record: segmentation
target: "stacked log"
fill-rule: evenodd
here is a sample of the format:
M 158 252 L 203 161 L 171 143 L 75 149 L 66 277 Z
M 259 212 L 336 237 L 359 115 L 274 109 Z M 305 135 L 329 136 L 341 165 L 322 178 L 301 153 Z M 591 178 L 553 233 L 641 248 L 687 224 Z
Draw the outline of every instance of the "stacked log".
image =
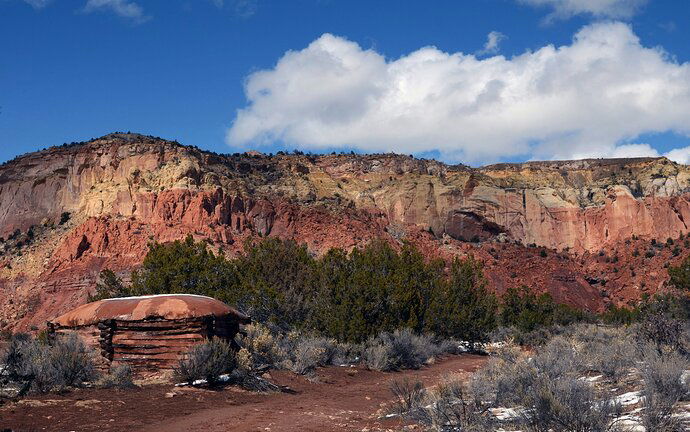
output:
M 136 370 L 173 369 L 193 345 L 201 343 L 214 334 L 213 323 L 213 317 L 204 317 L 174 320 L 144 321 L 114 321 L 115 330 L 110 343 L 113 364 L 127 364 Z
M 114 351 L 113 353 L 112 340 L 115 329 L 115 324 L 114 320 L 107 320 L 100 322 L 97 326 L 100 331 L 99 346 L 101 350 L 101 355 L 105 358 L 112 363 Z
M 111 366 L 125 364 L 130 366 L 135 373 L 144 373 L 175 368 L 192 346 L 201 343 L 212 337 L 218 337 L 229 341 L 234 344 L 234 337 L 239 331 L 239 321 L 231 315 L 216 317 L 208 314 L 208 316 L 177 319 L 149 318 L 142 320 L 105 319 L 94 324 L 79 326 L 61 326 L 48 323 L 49 337 L 53 339 L 58 336 L 73 333 L 79 335 L 87 346 L 100 354 L 97 358 L 95 366 L 102 371 L 108 371 Z

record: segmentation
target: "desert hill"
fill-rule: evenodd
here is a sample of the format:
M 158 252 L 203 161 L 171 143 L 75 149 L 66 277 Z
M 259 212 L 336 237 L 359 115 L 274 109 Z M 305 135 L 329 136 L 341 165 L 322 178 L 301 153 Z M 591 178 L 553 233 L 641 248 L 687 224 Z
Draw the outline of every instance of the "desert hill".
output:
M 664 289 L 667 262 L 676 263 L 689 252 L 683 236 L 689 232 L 685 221 L 690 219 L 690 168 L 662 158 L 608 159 L 500 164 L 476 168 L 389 154 L 365 155 L 343 154 L 317 155 L 293 154 L 263 155 L 256 152 L 223 156 L 158 138 L 128 133 L 116 133 L 86 142 L 59 146 L 21 156 L 0 166 L 0 329 L 33 327 L 84 301 L 100 270 L 107 267 L 125 274 L 142 261 L 150 241 L 169 241 L 193 235 L 229 255 L 241 250 L 245 240 L 269 236 L 297 239 L 318 255 L 333 247 L 351 249 L 381 236 L 391 242 L 412 241 L 427 255 L 449 257 L 471 253 L 482 259 L 492 288 L 499 292 L 523 284 L 551 292 L 558 300 L 599 311 L 609 302 L 623 304 Z

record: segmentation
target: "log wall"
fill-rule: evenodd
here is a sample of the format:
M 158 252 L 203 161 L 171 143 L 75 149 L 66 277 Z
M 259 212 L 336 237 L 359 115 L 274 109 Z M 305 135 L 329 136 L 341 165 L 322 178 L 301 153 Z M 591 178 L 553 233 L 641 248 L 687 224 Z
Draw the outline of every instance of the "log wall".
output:
M 113 353 L 112 364 L 128 364 L 134 369 L 172 369 L 193 345 L 200 343 L 212 335 L 213 320 L 208 318 L 196 318 L 192 319 L 151 321 L 114 321 L 114 329 L 111 347 Z
M 87 345 L 101 354 L 98 368 L 107 370 L 112 365 L 128 364 L 136 373 L 173 369 L 193 345 L 198 344 L 209 338 L 216 336 L 232 342 L 239 329 L 239 323 L 228 317 L 208 317 L 173 320 L 148 320 L 138 321 L 106 320 L 95 325 L 80 327 L 48 328 L 53 335 L 76 332 Z

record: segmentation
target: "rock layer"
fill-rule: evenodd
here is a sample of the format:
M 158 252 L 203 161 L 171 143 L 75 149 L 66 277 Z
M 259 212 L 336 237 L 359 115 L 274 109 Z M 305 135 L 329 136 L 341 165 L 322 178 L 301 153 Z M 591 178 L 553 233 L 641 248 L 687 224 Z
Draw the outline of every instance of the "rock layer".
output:
M 170 241 L 190 235 L 207 240 L 230 255 L 237 252 L 246 239 L 268 236 L 297 239 L 319 254 L 333 247 L 353 248 L 381 236 L 394 243 L 404 239 L 414 242 L 428 254 L 447 257 L 472 253 L 484 257 L 491 285 L 498 291 L 523 282 L 577 305 L 598 309 L 606 302 L 638 299 L 642 292 L 635 275 L 604 290 L 586 281 L 598 264 L 589 257 L 615 254 L 632 258 L 633 236 L 643 241 L 674 239 L 687 233 L 690 216 L 690 168 L 662 158 L 544 162 L 493 165 L 477 169 L 396 155 L 218 155 L 156 138 L 132 134 L 113 134 L 89 142 L 52 148 L 20 157 L 0 166 L 0 264 L 0 326 L 31 326 L 82 302 L 104 266 L 125 273 L 140 264 L 151 240 Z M 552 249 L 548 258 L 532 256 L 528 245 Z M 506 254 L 525 265 L 506 275 Z M 507 252 L 492 252 L 497 240 L 518 243 L 500 247 Z M 663 275 L 654 290 L 663 287 Z

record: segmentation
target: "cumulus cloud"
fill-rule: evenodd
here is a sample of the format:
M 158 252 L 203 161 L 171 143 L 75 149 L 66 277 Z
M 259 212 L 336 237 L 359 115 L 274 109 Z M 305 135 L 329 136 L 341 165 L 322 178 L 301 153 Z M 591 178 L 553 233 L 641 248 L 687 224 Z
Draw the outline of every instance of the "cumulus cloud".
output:
M 506 36 L 500 32 L 496 31 L 491 31 L 487 36 L 487 40 L 483 47 L 484 48 L 477 53 L 481 55 L 492 54 L 498 53 L 500 44 L 506 37 Z
M 648 157 L 658 157 L 663 156 L 675 162 L 683 164 L 690 164 L 690 146 L 681 148 L 674 149 L 668 152 L 661 154 L 658 151 L 648 144 L 644 143 L 635 144 L 621 144 L 611 151 L 605 152 L 600 154 L 588 155 L 592 157 L 625 158 Z
M 47 6 L 51 1 L 52 0 L 24 0 L 24 1 L 35 9 L 41 9 Z
M 132 1 L 124 0 L 88 0 L 84 8 L 84 12 L 89 13 L 100 11 L 110 11 L 121 17 L 131 20 L 132 22 L 139 23 L 143 22 L 149 19 L 149 17 L 145 15 L 142 7 L 138 4 Z
M 539 7 L 547 7 L 552 10 L 551 14 L 547 17 L 547 21 L 558 19 L 566 19 L 576 15 L 584 14 L 599 18 L 624 19 L 630 19 L 646 4 L 648 0 L 517 0 L 521 3 Z
M 602 156 L 608 157 L 619 158 L 651 157 L 655 157 L 659 156 L 658 152 L 652 147 L 648 144 L 623 144 L 618 146 L 611 152 Z
M 690 164 L 690 146 L 686 147 L 674 149 L 664 154 L 668 158 L 678 163 L 686 164 Z
M 425 47 L 394 60 L 340 37 L 325 34 L 300 51 L 289 51 L 270 69 L 257 71 L 247 78 L 245 88 L 248 105 L 238 111 L 227 135 L 227 142 L 234 147 L 279 143 L 304 149 L 355 148 L 365 151 L 394 151 L 404 153 L 438 151 L 444 159 L 477 163 L 513 158 L 549 159 L 611 156 L 642 147 L 619 147 L 643 133 L 665 131 L 688 134 L 690 130 L 690 64 L 677 62 L 661 49 L 644 47 L 627 24 L 610 22 L 593 24 L 580 29 L 569 45 L 557 47 L 550 45 L 509 59 L 502 56 L 481 59 L 469 54 L 443 52 L 434 47 Z

